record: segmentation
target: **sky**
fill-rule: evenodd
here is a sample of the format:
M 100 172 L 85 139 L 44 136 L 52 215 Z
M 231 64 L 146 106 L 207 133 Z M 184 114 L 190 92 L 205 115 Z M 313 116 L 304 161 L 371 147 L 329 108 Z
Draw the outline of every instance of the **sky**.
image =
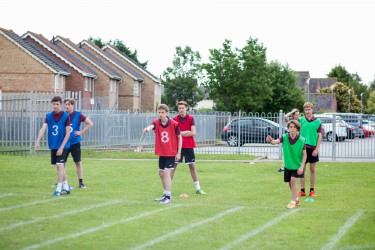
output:
M 159 77 L 167 67 L 171 67 L 176 46 L 189 46 L 200 53 L 203 62 L 208 62 L 211 49 L 221 49 L 225 39 L 232 41 L 233 47 L 242 48 L 250 37 L 258 39 L 258 42 L 267 48 L 267 61 L 276 60 L 296 71 L 309 71 L 312 78 L 324 78 L 332 68 L 339 65 L 344 66 L 349 73 L 357 73 L 365 84 L 375 80 L 375 36 L 374 32 L 375 14 L 375 1 L 371 0 L 204 0 L 108 0 L 101 1 L 93 0 L 6 0 L 1 2 L 0 15 L 0 27 L 12 30 L 20 36 L 30 30 L 51 39 L 55 35 L 61 35 L 77 43 L 90 37 L 99 37 L 104 41 L 120 39 L 132 50 L 137 50 L 140 62 L 148 61 L 148 71 Z

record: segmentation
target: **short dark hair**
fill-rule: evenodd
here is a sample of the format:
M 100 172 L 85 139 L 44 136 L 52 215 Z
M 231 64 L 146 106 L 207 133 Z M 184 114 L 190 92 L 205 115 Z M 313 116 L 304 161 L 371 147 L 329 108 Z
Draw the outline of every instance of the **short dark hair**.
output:
M 66 98 L 64 101 L 64 103 L 68 102 L 72 105 L 76 104 L 75 103 L 75 100 L 72 98 Z
M 287 124 L 287 128 L 289 129 L 290 124 L 292 124 L 293 123 L 299 132 L 301 127 L 301 126 L 299 122 L 296 120 L 290 120 Z
M 61 105 L 62 103 L 62 98 L 60 96 L 56 96 L 52 98 L 51 102 L 60 102 Z

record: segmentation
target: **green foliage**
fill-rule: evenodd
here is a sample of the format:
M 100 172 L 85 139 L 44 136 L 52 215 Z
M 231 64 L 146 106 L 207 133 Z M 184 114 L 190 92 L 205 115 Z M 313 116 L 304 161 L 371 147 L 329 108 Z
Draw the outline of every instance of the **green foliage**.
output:
M 133 53 L 129 47 L 128 48 L 122 40 L 117 39 L 111 40 L 107 42 L 103 41 L 100 37 L 96 38 L 90 37 L 89 40 L 90 41 L 94 42 L 97 46 L 101 48 L 109 44 L 115 46 L 118 50 L 122 52 L 128 56 L 136 62 L 141 66 L 146 69 L 147 67 L 148 61 L 144 62 L 143 63 L 138 60 L 138 56 L 137 51 L 136 49 Z
M 375 90 L 370 93 L 369 98 L 367 102 L 367 113 L 371 114 L 375 114 Z
M 201 58 L 199 52 L 194 52 L 188 45 L 184 49 L 180 47 L 176 47 L 176 52 L 174 56 L 173 62 L 173 66 L 168 68 L 163 72 L 163 76 L 162 83 L 164 86 L 164 93 L 162 97 L 162 102 L 168 105 L 171 110 L 177 110 L 176 103 L 182 100 L 186 101 L 190 107 L 195 107 L 197 103 L 203 99 L 203 95 L 201 91 L 198 87 L 198 80 L 201 76 L 200 62 Z
M 357 100 L 361 100 L 361 93 L 363 93 L 362 97 L 364 108 L 366 110 L 366 106 L 367 100 L 369 96 L 369 92 L 368 86 L 360 82 L 363 80 L 360 77 L 357 73 L 352 74 L 347 71 L 343 66 L 340 65 L 333 68 L 328 75 L 330 77 L 336 77 L 338 82 L 340 82 L 352 90 L 351 95 L 356 95 Z M 355 98 L 354 101 L 356 100 Z M 352 107 L 351 110 L 352 112 Z
M 349 88 L 344 84 L 340 82 L 336 82 L 334 86 L 333 91 L 335 95 L 337 103 L 337 111 L 340 112 L 349 112 L 349 91 L 348 93 Z M 350 112 L 355 113 L 360 113 L 361 109 L 361 104 L 356 95 L 354 90 L 350 88 Z M 331 89 L 329 88 L 320 89 L 322 93 L 331 93 Z
M 279 62 L 273 61 L 268 65 L 268 76 L 270 80 L 270 86 L 272 93 L 266 100 L 265 110 L 269 112 L 277 112 L 281 109 L 287 112 L 295 108 L 302 107 L 305 100 L 304 92 L 298 86 L 298 76 L 286 65 L 281 65 Z
M 232 42 L 226 39 L 222 49 L 210 49 L 210 62 L 202 65 L 206 75 L 206 79 L 204 84 L 210 96 L 216 104 L 216 109 L 226 111 L 236 111 L 241 110 L 246 112 L 265 111 L 266 107 L 266 103 L 272 93 L 270 85 L 270 80 L 267 75 L 268 71 L 266 57 L 266 48 L 259 44 L 257 40 L 250 38 L 242 49 L 232 48 Z
M 375 169 L 372 162 L 356 162 L 354 168 L 352 162 L 319 162 L 318 166 L 321 170 L 316 188 L 318 195 L 313 202 L 306 202 L 306 197 L 301 200 L 301 205 L 291 213 L 285 207 L 290 200 L 290 190 L 275 167 L 280 166 L 281 162 L 257 162 L 253 164 L 237 162 L 200 162 L 197 166 L 201 186 L 208 194 L 204 196 L 195 194 L 195 190 L 188 167 L 179 167 L 176 172 L 172 187 L 173 203 L 167 207 L 152 200 L 161 196 L 163 190 L 157 172 L 157 160 L 83 160 L 87 190 L 75 188 L 70 195 L 59 198 L 50 196 L 54 189 L 50 187 L 56 180 L 56 171 L 50 167 L 49 158 L 2 156 L 0 160 L 1 192 L 0 231 L 0 249 L 30 249 L 35 245 L 42 249 L 131 249 L 150 243 L 147 249 L 219 249 L 247 235 L 247 239 L 233 249 L 285 249 L 292 244 L 296 249 L 321 249 L 329 243 L 334 243 L 333 249 L 374 249 L 375 213 L 375 201 L 372 197 Z M 69 184 L 76 187 L 77 183 L 74 163 L 69 159 L 67 170 Z M 348 226 L 348 220 L 363 210 L 358 220 Z M 178 197 L 182 193 L 189 194 L 188 198 Z M 313 240 L 309 240 L 315 231 Z

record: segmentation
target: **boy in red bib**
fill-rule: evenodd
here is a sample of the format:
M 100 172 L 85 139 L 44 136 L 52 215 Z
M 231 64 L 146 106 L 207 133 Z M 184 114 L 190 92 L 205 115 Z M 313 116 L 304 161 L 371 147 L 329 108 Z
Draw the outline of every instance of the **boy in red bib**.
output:
M 162 204 L 169 204 L 172 202 L 171 193 L 171 177 L 170 173 L 174 168 L 174 163 L 180 160 L 181 155 L 182 139 L 180 131 L 177 122 L 169 118 L 168 115 L 169 110 L 168 105 L 162 104 L 158 106 L 158 119 L 155 119 L 151 125 L 144 129 L 144 134 L 154 129 L 155 135 L 155 155 L 159 155 L 159 175 L 164 189 L 164 193 L 162 197 L 154 200 L 159 201 Z
M 196 147 L 196 143 L 194 137 L 196 133 L 195 122 L 194 117 L 187 113 L 187 109 L 188 105 L 185 101 L 179 101 L 177 104 L 179 115 L 175 116 L 173 119 L 178 122 L 178 125 L 181 133 L 182 139 L 182 146 L 181 157 L 179 161 L 175 163 L 175 169 L 171 173 L 171 178 L 173 182 L 174 173 L 177 167 L 177 164 L 182 163 L 182 159 L 185 158 L 185 164 L 189 165 L 190 172 L 196 189 L 196 194 L 206 194 L 201 188 L 199 182 L 197 172 L 195 166 L 195 157 L 194 148 Z

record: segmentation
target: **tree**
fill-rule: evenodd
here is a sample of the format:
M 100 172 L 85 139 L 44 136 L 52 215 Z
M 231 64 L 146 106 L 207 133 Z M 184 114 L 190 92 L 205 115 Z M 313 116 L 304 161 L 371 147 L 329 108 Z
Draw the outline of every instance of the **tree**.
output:
M 172 110 L 176 110 L 176 105 L 177 101 L 185 100 L 191 107 L 195 107 L 197 103 L 203 99 L 202 91 L 198 87 L 198 80 L 201 76 L 200 62 L 201 58 L 199 52 L 194 52 L 188 45 L 184 49 L 180 47 L 176 47 L 176 52 L 172 63 L 173 65 L 172 67 L 168 67 L 163 73 L 162 83 L 164 86 L 164 93 L 162 97 L 162 101 L 169 106 Z
M 353 90 L 352 93 L 356 93 L 358 99 L 362 98 L 360 96 L 362 92 L 363 94 L 362 99 L 364 104 L 366 103 L 369 96 L 369 91 L 367 85 L 360 83 L 363 81 L 357 73 L 352 74 L 347 71 L 343 66 L 340 65 L 333 68 L 328 75 L 330 77 L 336 77 L 338 82 L 340 82 L 344 84 L 349 88 Z
M 223 43 L 223 49 L 210 49 L 210 62 L 202 65 L 206 74 L 206 78 L 204 84 L 210 96 L 215 102 L 217 110 L 230 111 L 232 112 L 240 110 L 247 112 L 265 111 L 267 100 L 272 93 L 267 75 L 266 48 L 259 44 L 257 40 L 250 38 L 243 49 L 233 49 L 231 41 L 227 40 Z
M 333 91 L 336 97 L 337 105 L 337 111 L 340 112 L 348 112 L 349 110 L 349 88 L 344 84 L 340 82 L 336 82 L 334 86 Z M 360 101 L 357 97 L 354 90 L 350 88 L 350 112 L 360 113 L 361 109 L 361 106 Z M 332 90 L 329 88 L 328 88 L 321 89 L 320 93 L 331 93 Z
M 268 76 L 270 80 L 270 86 L 272 93 L 267 99 L 265 109 L 270 112 L 277 112 L 281 109 L 287 112 L 297 107 L 302 107 L 305 99 L 303 90 L 298 87 L 298 76 L 286 65 L 282 65 L 276 61 L 272 61 L 268 66 Z
M 375 114 L 375 90 L 371 92 L 370 93 L 369 98 L 367 102 L 367 113 L 371 114 Z
M 137 50 L 136 50 L 133 52 L 131 51 L 129 47 L 127 47 L 123 41 L 118 39 L 111 40 L 108 42 L 104 42 L 100 37 L 96 38 L 91 37 L 87 40 L 94 42 L 97 46 L 101 48 L 109 44 L 114 46 L 122 52 L 128 56 L 136 62 L 141 66 L 146 69 L 147 67 L 148 61 L 144 62 L 143 63 L 138 60 Z

